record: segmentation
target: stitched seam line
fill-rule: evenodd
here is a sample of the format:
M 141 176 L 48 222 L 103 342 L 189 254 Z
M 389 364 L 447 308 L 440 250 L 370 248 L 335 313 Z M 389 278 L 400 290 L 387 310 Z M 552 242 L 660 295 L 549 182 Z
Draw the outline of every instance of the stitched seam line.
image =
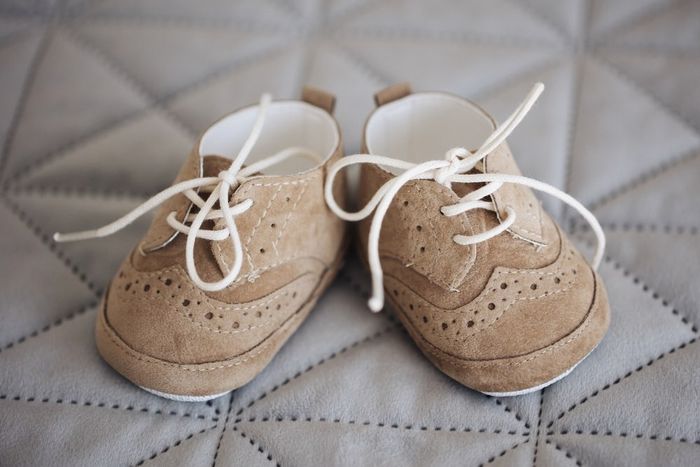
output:
M 627 269 L 619 263 L 612 259 L 611 255 L 607 255 L 604 259 L 604 262 L 612 265 L 613 269 L 618 270 L 622 272 L 623 277 L 630 277 L 634 285 L 640 285 L 643 291 L 651 294 L 652 299 L 659 301 L 664 308 L 671 308 L 671 313 L 676 316 L 678 316 L 682 323 L 689 327 L 693 333 L 698 333 L 698 326 L 685 315 L 681 314 L 677 309 L 670 306 L 670 302 L 666 299 L 662 298 L 659 293 L 652 289 L 646 284 L 642 282 L 640 278 L 632 275 L 631 271 Z M 590 246 L 593 244 L 588 240 L 576 234 L 576 237 L 585 242 Z
M 569 266 L 564 264 L 565 258 L 559 258 L 562 259 L 553 271 L 541 272 L 537 270 L 527 270 L 523 271 L 517 270 L 513 271 L 507 270 L 506 271 L 500 270 L 494 273 L 484 289 L 485 290 L 495 288 L 489 285 L 492 281 L 498 282 L 497 278 L 503 275 L 534 275 L 546 277 L 547 276 L 557 276 L 562 269 Z M 532 297 L 525 297 L 512 299 L 511 303 L 495 316 L 493 322 L 481 330 L 487 329 L 507 311 L 515 302 L 523 300 L 533 300 L 560 293 L 565 292 L 572 288 L 574 284 L 573 282 L 567 287 L 559 288 L 547 293 Z M 465 307 L 461 307 L 454 310 L 440 309 L 440 313 L 453 314 L 464 314 L 473 312 L 473 306 L 477 305 L 491 297 L 482 293 Z M 417 297 L 432 306 L 435 306 L 422 299 L 410 289 L 407 285 L 400 281 L 400 279 L 393 276 L 388 276 L 398 282 Z M 566 255 L 565 251 L 565 244 L 562 244 L 560 255 Z M 472 335 L 481 331 L 475 331 Z
M 284 221 L 282 226 L 279 230 L 278 235 L 272 244 L 275 251 L 279 258 L 279 252 L 277 248 L 277 245 L 286 229 L 289 221 L 292 215 L 296 209 L 299 203 L 302 198 L 308 187 L 308 183 L 303 183 L 300 191 L 291 209 L 287 214 Z
M 532 463 L 533 467 L 537 466 L 537 459 L 539 444 L 541 428 L 542 420 L 542 416 L 544 401 L 544 395 L 545 389 L 540 390 L 539 407 L 537 419 L 537 425 L 535 439 L 535 443 L 533 453 L 533 461 Z
M 565 455 L 566 458 L 570 459 L 576 463 L 576 466 L 580 467 L 583 465 L 582 462 L 577 459 L 571 454 L 566 450 L 554 442 L 549 440 L 550 439 L 545 439 L 545 443 L 552 446 L 557 450 L 561 452 Z
M 218 439 L 215 452 L 212 461 L 212 467 L 215 467 L 222 441 L 225 434 L 232 409 L 233 404 L 233 400 L 235 392 L 231 391 L 228 402 L 228 407 L 227 411 L 223 425 L 222 431 Z
M 253 423 L 303 422 L 308 423 L 331 423 L 348 425 L 369 426 L 383 428 L 388 428 L 412 431 L 440 431 L 449 432 L 482 433 L 497 434 L 526 437 L 531 434 L 527 431 L 522 433 L 515 430 L 508 430 L 497 428 L 480 428 L 456 426 L 450 426 L 444 427 L 439 425 L 431 426 L 419 424 L 392 422 L 377 422 L 368 420 L 362 421 L 351 419 L 343 420 L 342 418 L 324 417 L 305 417 L 304 416 L 276 416 L 250 417 L 246 419 L 237 419 L 236 424 Z
M 28 334 L 26 334 L 6 344 L 2 347 L 0 347 L 0 353 L 33 338 L 65 323 L 83 314 L 97 306 L 97 302 L 92 301 L 75 311 L 71 312 L 66 315 L 59 318 L 39 329 L 35 330 Z
M 604 432 L 595 429 L 588 431 L 580 430 L 570 431 L 565 429 L 558 432 L 551 431 L 547 433 L 549 436 L 558 435 L 572 435 L 597 436 L 632 438 L 656 441 L 665 441 L 700 445 L 700 438 L 696 439 L 691 439 L 684 437 L 676 437 L 657 434 L 650 435 L 642 433 L 624 432 L 615 432 L 608 430 Z
M 157 415 L 174 416 L 193 419 L 218 421 L 218 417 L 209 415 L 199 414 L 188 412 L 181 413 L 173 410 L 167 411 L 145 407 L 136 407 L 130 404 L 124 405 L 124 404 L 73 399 L 69 399 L 61 397 L 53 398 L 47 397 L 39 398 L 39 396 L 28 396 L 4 394 L 0 394 L 0 400 L 13 401 L 17 402 L 71 405 L 96 408 L 103 408 L 115 410 L 122 410 Z
M 697 342 L 697 336 L 677 346 L 666 352 L 663 352 L 656 357 L 651 359 L 645 364 L 639 366 L 633 370 L 629 371 L 624 375 L 607 384 L 601 388 L 582 398 L 579 402 L 572 404 L 569 408 L 562 412 L 554 419 L 548 423 L 547 428 L 551 428 L 555 422 L 565 417 L 567 413 L 574 411 L 579 406 L 584 404 L 591 399 L 595 398 L 603 392 L 618 384 L 622 381 L 637 373 L 638 373 L 651 366 L 656 362 L 662 359 L 667 355 L 673 354 L 677 351 Z
M 37 72 L 45 56 L 52 38 L 53 32 L 53 28 L 48 26 L 42 37 L 32 58 L 25 78 L 24 79 L 17 101 L 13 110 L 9 124 L 5 133 L 5 137 L 4 142 L 0 151 L 0 179 L 2 179 L 4 174 L 5 169 L 10 157 L 10 152 L 12 148 L 19 123 L 25 110 L 30 91 L 36 79 Z M 31 27 L 31 25 L 25 29 L 25 31 Z
M 424 347 L 428 352 L 442 359 L 448 358 L 452 364 L 462 367 L 475 366 L 498 366 L 502 367 L 507 366 L 512 367 L 521 365 L 542 357 L 554 351 L 563 346 L 565 346 L 580 338 L 584 332 L 590 325 L 593 320 L 590 315 L 584 324 L 577 328 L 567 339 L 535 352 L 535 354 L 522 360 L 497 362 L 491 361 L 462 361 L 456 358 L 447 356 L 432 347 L 435 347 L 426 340 L 427 346 Z
M 272 204 L 282 189 L 282 185 L 279 185 L 277 189 L 274 193 L 270 198 L 269 201 L 264 209 L 257 222 L 251 231 L 246 241 L 245 245 L 245 249 L 247 258 L 250 265 L 251 270 L 255 269 L 253 262 L 252 257 L 250 253 L 249 246 L 253 238 L 256 231 L 261 224 Z M 223 256 L 222 259 L 223 262 Z
M 528 301 L 541 299 L 545 297 L 557 295 L 557 294 L 566 292 L 572 288 L 573 284 L 570 285 L 570 286 L 545 293 L 536 296 L 519 298 L 514 299 L 504 308 L 497 315 L 492 318 L 491 322 L 487 325 L 476 330 L 470 333 L 464 334 L 465 338 L 461 339 L 446 336 L 442 337 L 455 342 L 464 342 L 471 337 L 480 333 L 494 326 L 499 319 L 515 304 L 520 301 Z M 460 311 L 460 314 L 468 313 L 471 310 Z
M 140 466 L 147 462 L 151 461 L 160 455 L 166 453 L 172 448 L 180 446 L 183 441 L 189 440 L 198 435 L 200 435 L 212 430 L 216 429 L 218 425 L 214 425 L 207 428 L 204 428 L 196 432 L 191 433 L 184 438 L 179 439 L 174 443 L 166 446 L 159 451 L 152 453 L 148 458 L 144 458 L 138 461 L 132 465 Z
M 54 254 L 70 271 L 81 282 L 97 297 L 102 296 L 102 290 L 88 279 L 86 274 L 75 264 L 59 249 L 55 245 L 50 237 L 36 225 L 32 218 L 7 196 L 2 196 L 1 199 L 9 210 L 46 246 L 48 250 Z
M 20 168 L 14 175 L 17 182 L 27 177 L 40 168 L 57 159 L 75 150 L 99 136 L 109 132 L 118 126 L 126 124 L 141 117 L 155 109 L 162 109 L 180 97 L 188 93 L 204 89 L 216 83 L 219 78 L 235 68 L 242 69 L 260 59 L 280 53 L 282 46 L 264 50 L 254 56 L 241 59 L 236 59 L 195 83 L 182 87 L 176 91 L 154 102 L 149 107 L 137 109 L 123 117 L 115 119 L 96 129 L 65 144 L 59 149 L 52 151 Z
M 279 462 L 274 461 L 271 454 L 265 450 L 262 445 L 249 436 L 244 432 L 238 429 L 238 427 L 234 425 L 232 431 L 238 432 L 241 437 L 248 440 L 249 444 L 254 448 L 257 443 L 258 447 L 257 450 L 260 454 L 265 455 L 268 461 L 275 462 L 277 467 L 281 467 L 280 466 Z
M 589 204 L 591 210 L 597 210 L 609 204 L 619 198 L 643 185 L 651 182 L 678 166 L 690 162 L 700 155 L 700 147 L 694 146 L 693 148 L 670 160 L 664 162 L 616 188 L 600 197 Z
M 475 262 L 476 254 L 476 248 L 474 245 L 462 246 L 469 248 L 471 252 L 464 266 L 456 276 L 452 282 L 448 282 L 439 277 L 429 268 L 418 266 L 415 263 L 417 257 L 415 252 L 409 257 L 399 252 L 392 251 L 391 245 L 380 246 L 379 252 L 381 257 L 385 257 L 397 260 L 404 264 L 410 264 L 412 269 L 429 279 L 434 283 L 442 287 L 450 290 L 454 290 L 456 286 L 462 282 Z M 458 216 L 464 230 L 473 234 L 474 230 L 465 212 Z M 414 183 L 404 187 L 404 189 L 415 190 L 419 198 L 422 197 L 423 189 L 420 184 Z M 410 196 L 404 193 L 401 197 L 396 197 L 394 204 L 395 209 L 401 209 L 399 201 Z M 401 214 L 402 219 L 408 224 L 406 215 Z M 440 185 L 437 189 L 442 189 Z
M 498 459 L 506 455 L 508 452 L 513 451 L 520 447 L 522 445 L 527 444 L 531 441 L 526 439 L 526 441 L 514 444 L 510 447 L 503 450 L 498 454 L 489 458 L 485 463 L 479 464 L 479 467 L 483 467 L 486 465 L 492 464 L 494 462 Z
M 297 372 L 292 376 L 285 378 L 282 382 L 275 385 L 269 390 L 264 392 L 256 398 L 251 400 L 246 405 L 241 407 L 236 413 L 237 417 L 253 406 L 258 402 L 266 397 L 270 394 L 275 392 L 282 387 L 299 378 L 303 375 L 344 353 L 363 344 L 367 343 L 376 339 L 383 335 L 387 334 L 397 328 L 399 324 L 393 324 L 371 335 L 347 345 L 340 349 L 331 353 L 327 356 L 322 358 L 315 363 L 311 364 L 304 369 Z
M 528 430 L 530 429 L 530 425 L 528 421 L 524 421 L 522 417 L 518 412 L 513 410 L 513 409 L 500 399 L 494 398 L 496 405 L 502 407 L 504 411 L 513 415 L 518 422 L 524 423 L 524 427 Z

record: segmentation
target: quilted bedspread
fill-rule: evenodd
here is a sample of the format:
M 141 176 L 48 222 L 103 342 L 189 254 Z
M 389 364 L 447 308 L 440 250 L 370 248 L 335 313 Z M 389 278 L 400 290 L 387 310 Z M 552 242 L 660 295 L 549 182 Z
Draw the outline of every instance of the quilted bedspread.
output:
M 0 9 L 0 465 L 283 465 L 489 465 L 493 466 L 696 465 L 700 463 L 700 165 L 700 2 L 693 0 L 386 0 L 1 0 Z M 281 98 L 297 97 L 305 82 L 338 94 L 337 112 L 350 153 L 358 150 L 361 127 L 377 89 L 405 79 L 417 90 L 448 90 L 474 99 L 502 120 L 538 79 L 547 85 L 544 95 L 509 141 L 524 173 L 567 190 L 593 210 L 607 232 L 608 248 L 601 270 L 610 294 L 613 324 L 601 346 L 566 379 L 532 395 L 503 399 L 487 397 L 455 384 L 426 361 L 388 312 L 373 315 L 366 309 L 367 275 L 352 259 L 303 325 L 264 372 L 247 386 L 208 403 L 177 403 L 146 394 L 115 373 L 96 354 L 93 333 L 97 301 L 120 261 L 146 230 L 149 218 L 110 238 L 75 244 L 52 244 L 51 233 L 103 225 L 169 185 L 196 136 L 218 116 L 257 99 L 266 90 Z M 580 218 L 549 198 L 542 201 L 587 252 L 594 237 Z

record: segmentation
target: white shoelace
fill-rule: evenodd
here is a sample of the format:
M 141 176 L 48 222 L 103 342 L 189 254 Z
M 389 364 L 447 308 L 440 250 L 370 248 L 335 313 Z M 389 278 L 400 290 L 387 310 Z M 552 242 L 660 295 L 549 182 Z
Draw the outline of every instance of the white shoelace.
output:
M 543 83 L 536 83 L 523 101 L 503 123 L 497 127 L 476 152 L 472 153 L 464 148 L 453 148 L 446 152 L 445 160 L 434 160 L 416 164 L 380 155 L 358 154 L 344 157 L 330 168 L 325 187 L 325 199 L 331 210 L 342 219 L 349 221 L 358 221 L 367 217 L 374 211 L 368 238 L 368 258 L 372 281 L 372 295 L 368 303 L 370 309 L 377 313 L 384 306 L 383 274 L 379 254 L 379 237 L 384 218 L 395 196 L 406 183 L 412 180 L 433 180 L 450 188 L 452 183 L 486 184 L 460 198 L 458 202 L 441 208 L 442 214 L 449 217 L 477 209 L 496 211 L 493 201 L 482 199 L 494 193 L 505 183 L 519 184 L 554 196 L 577 210 L 591 226 L 597 238 L 597 246 L 592 265 L 595 270 L 601 262 L 605 246 L 605 237 L 602 229 L 594 215 L 570 195 L 546 183 L 522 176 L 498 173 L 484 173 L 468 174 L 473 168 L 479 170 L 482 160 L 504 141 L 524 118 L 544 89 Z M 363 208 L 356 212 L 347 212 L 338 205 L 334 198 L 332 189 L 335 176 L 343 168 L 357 164 L 377 164 L 382 166 L 406 170 L 383 184 Z M 469 245 L 486 241 L 504 232 L 515 222 L 516 214 L 511 207 L 505 207 L 508 214 L 496 227 L 474 235 L 455 234 L 452 241 L 461 245 Z
M 58 233 L 54 234 L 54 241 L 65 242 L 83 240 L 108 236 L 124 228 L 141 216 L 175 195 L 182 194 L 200 209 L 196 214 L 189 213 L 182 223 L 176 219 L 176 212 L 171 212 L 167 217 L 167 223 L 175 230 L 187 235 L 185 254 L 187 271 L 194 284 L 204 291 L 220 291 L 235 281 L 241 271 L 243 256 L 241 240 L 234 218 L 244 213 L 253 205 L 253 199 L 246 199 L 232 206 L 229 205 L 229 195 L 248 177 L 269 167 L 292 157 L 305 157 L 320 163 L 322 158 L 307 149 L 299 147 L 288 148 L 244 168 L 242 167 L 260 136 L 271 100 L 270 94 L 263 94 L 260 100 L 257 117 L 249 136 L 228 169 L 222 171 L 215 177 L 200 177 L 178 183 L 160 192 L 124 216 L 109 224 L 98 229 L 66 234 Z M 197 238 L 213 241 L 221 241 L 230 237 L 234 252 L 234 262 L 228 273 L 220 280 L 213 282 L 206 282 L 199 275 L 194 258 L 194 246 Z M 201 229 L 204 221 L 224 219 L 227 229 L 213 230 Z M 209 194 L 205 201 L 195 189 Z M 218 200 L 219 209 L 212 209 Z

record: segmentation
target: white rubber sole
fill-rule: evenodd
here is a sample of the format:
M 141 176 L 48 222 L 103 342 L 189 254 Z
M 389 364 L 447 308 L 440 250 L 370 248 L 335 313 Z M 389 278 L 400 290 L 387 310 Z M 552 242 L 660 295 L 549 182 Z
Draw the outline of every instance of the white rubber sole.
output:
M 595 350 L 595 346 L 590 352 L 563 373 L 546 382 L 536 386 L 516 391 L 504 392 L 481 392 L 484 394 L 495 397 L 511 397 L 523 395 L 538 391 L 551 385 L 566 377 L 568 375 L 582 362 Z
M 168 399 L 183 402 L 205 402 L 222 396 L 229 393 L 230 391 L 223 392 L 218 394 L 199 396 L 182 395 L 170 394 L 147 388 L 142 386 L 138 386 L 142 389 L 157 396 Z

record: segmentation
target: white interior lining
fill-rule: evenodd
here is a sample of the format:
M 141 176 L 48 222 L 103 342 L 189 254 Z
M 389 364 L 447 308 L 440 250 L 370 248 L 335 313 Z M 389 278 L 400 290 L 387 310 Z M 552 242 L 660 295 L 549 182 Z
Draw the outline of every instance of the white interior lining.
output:
M 325 111 L 310 104 L 300 101 L 274 101 L 268 109 L 261 134 L 246 162 L 249 165 L 261 159 L 271 156 L 279 151 L 292 147 L 306 148 L 314 152 L 325 162 L 333 153 L 339 142 L 339 131 L 334 119 Z M 239 110 L 223 118 L 209 128 L 202 137 L 199 149 L 200 156 L 216 155 L 233 159 L 239 152 L 249 135 L 258 114 L 258 105 Z M 312 161 L 296 156 L 268 169 L 264 173 L 287 175 L 302 172 L 318 165 Z
M 397 158 L 414 163 L 444 158 L 447 150 L 456 147 L 462 147 L 473 150 L 479 147 L 495 128 L 495 123 L 482 109 L 470 102 L 457 96 L 441 93 L 416 93 L 380 107 L 374 112 L 367 123 L 366 136 L 366 144 L 369 153 Z

